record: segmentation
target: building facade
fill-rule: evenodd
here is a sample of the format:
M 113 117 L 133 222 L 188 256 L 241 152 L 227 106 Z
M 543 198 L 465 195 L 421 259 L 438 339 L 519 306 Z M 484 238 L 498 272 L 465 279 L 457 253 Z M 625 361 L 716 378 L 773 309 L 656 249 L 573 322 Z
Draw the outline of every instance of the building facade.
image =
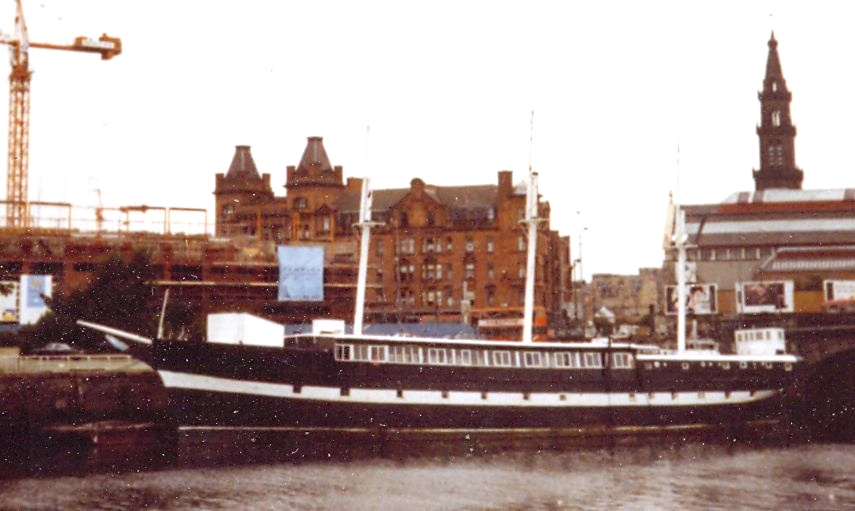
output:
M 374 190 L 372 216 L 379 225 L 372 230 L 369 260 L 369 282 L 374 284 L 366 299 L 366 314 L 377 321 L 461 321 L 474 309 L 523 307 L 527 238 L 521 226 L 525 205 L 525 185 L 514 185 L 512 171 L 500 171 L 496 184 L 464 186 L 436 186 L 414 177 L 408 188 Z M 344 241 L 355 241 L 362 179 L 344 178 L 341 166 L 331 166 L 321 137 L 309 137 L 299 165 L 287 167 L 284 197 L 275 197 L 271 189 L 269 174 L 258 174 L 248 146 L 238 146 L 227 173 L 215 176 L 216 232 L 220 236 L 255 238 L 260 243 L 322 245 L 334 251 Z M 538 227 L 535 303 L 544 308 L 554 324 L 564 320 L 564 304 L 571 300 L 570 240 L 550 228 L 548 202 L 540 201 L 538 210 L 543 221 Z M 352 251 L 334 255 L 343 263 L 357 264 L 358 255 Z
M 638 323 L 657 311 L 657 304 L 661 303 L 662 298 L 662 287 L 661 270 L 657 268 L 640 268 L 638 275 L 594 274 L 591 279 L 593 311 L 597 312 L 606 309 L 612 313 L 617 323 Z
M 738 318 L 743 323 L 788 321 L 795 325 L 815 324 L 834 305 L 855 300 L 855 189 L 802 190 L 803 171 L 795 165 L 795 127 L 790 116 L 791 95 L 783 75 L 774 33 L 769 42 L 766 72 L 759 98 L 761 106 L 761 122 L 757 129 L 760 153 L 760 168 L 753 172 L 755 190 L 748 192 L 736 192 L 720 203 L 682 206 L 685 213 L 689 247 L 687 254 L 690 272 L 697 286 L 714 286 L 715 302 L 712 310 L 697 315 L 699 321 L 712 323 L 728 318 Z M 676 254 L 667 241 L 663 271 L 667 284 L 675 285 L 674 268 Z M 673 239 L 675 223 L 671 214 L 666 227 L 666 239 Z

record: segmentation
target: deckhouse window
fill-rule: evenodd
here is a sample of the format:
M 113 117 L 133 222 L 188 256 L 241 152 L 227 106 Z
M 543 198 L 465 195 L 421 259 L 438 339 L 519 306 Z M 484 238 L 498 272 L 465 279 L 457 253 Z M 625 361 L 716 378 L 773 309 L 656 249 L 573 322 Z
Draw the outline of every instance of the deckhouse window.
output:
M 528 352 L 524 354 L 524 363 L 526 367 L 541 367 L 543 358 L 540 352 Z
M 578 353 L 566 352 L 560 352 L 554 354 L 553 360 L 556 367 L 575 368 L 580 366 L 579 362 Z
M 472 358 L 470 350 L 461 350 L 459 353 L 458 361 L 460 365 L 468 366 L 472 365 Z
M 352 345 L 335 345 L 335 351 L 334 356 L 336 360 L 341 361 L 350 361 L 352 358 L 353 349 Z
M 587 368 L 602 368 L 602 359 L 600 353 L 596 352 L 585 352 L 584 355 L 584 366 Z
M 442 348 L 428 348 L 428 362 L 431 364 L 444 365 L 448 364 L 447 359 L 446 349 Z
M 612 366 L 615 368 L 633 368 L 633 359 L 629 353 L 612 353 Z
M 373 346 L 369 346 L 369 360 L 372 362 L 387 362 L 387 346 L 375 346 L 371 345 Z
M 390 350 L 390 360 L 395 363 L 416 364 L 420 362 L 418 348 L 411 346 L 393 346 Z
M 354 360 L 365 361 L 369 360 L 368 350 L 368 346 L 364 345 L 355 345 L 355 353 Z
M 499 367 L 509 367 L 512 365 L 511 358 L 511 353 L 508 351 L 492 351 L 492 365 Z

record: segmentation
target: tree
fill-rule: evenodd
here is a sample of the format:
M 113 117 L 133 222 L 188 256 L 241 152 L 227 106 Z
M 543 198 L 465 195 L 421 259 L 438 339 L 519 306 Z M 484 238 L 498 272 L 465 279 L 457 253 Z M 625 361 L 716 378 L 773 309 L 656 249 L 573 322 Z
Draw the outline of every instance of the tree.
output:
M 67 292 L 58 292 L 46 300 L 49 311 L 24 337 L 29 348 L 52 342 L 65 342 L 88 350 L 97 349 L 103 344 L 103 335 L 75 324 L 79 320 L 85 320 L 119 328 L 142 335 L 151 336 L 155 333 L 157 325 L 157 301 L 151 281 L 154 274 L 149 254 L 140 251 L 133 254 L 128 262 L 113 253 L 98 267 L 88 286 Z

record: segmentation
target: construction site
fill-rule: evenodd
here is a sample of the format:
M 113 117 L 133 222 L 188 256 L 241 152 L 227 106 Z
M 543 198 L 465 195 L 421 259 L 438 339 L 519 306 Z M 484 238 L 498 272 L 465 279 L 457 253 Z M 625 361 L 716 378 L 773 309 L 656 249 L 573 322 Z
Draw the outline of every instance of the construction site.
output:
M 29 66 L 29 52 L 45 50 L 92 53 L 107 61 L 122 53 L 121 39 L 104 34 L 97 38 L 81 36 L 66 44 L 30 40 L 22 6 L 19 0 L 16 4 L 15 32 L 0 35 L 0 43 L 9 47 L 11 59 L 6 199 L 0 202 L 6 210 L 0 228 L 0 278 L 13 292 L 3 298 L 2 322 L 9 326 L 19 324 L 18 295 L 22 275 L 51 275 L 54 290 L 71 290 L 86 283 L 99 264 L 112 254 L 124 257 L 141 250 L 149 255 L 156 274 L 155 288 L 161 295 L 170 290 L 171 298 L 197 308 L 201 314 L 215 310 L 252 311 L 293 324 L 309 316 L 341 315 L 351 312 L 355 272 L 351 257 L 343 264 L 335 253 L 353 253 L 353 247 L 347 241 L 327 252 L 324 275 L 325 301 L 312 304 L 289 304 L 287 310 L 276 300 L 278 271 L 273 243 L 260 243 L 256 238 L 212 237 L 207 210 L 202 208 L 139 205 L 103 206 L 100 191 L 96 189 L 97 205 L 84 205 L 67 202 L 31 200 L 29 190 L 29 154 L 31 87 L 32 72 Z

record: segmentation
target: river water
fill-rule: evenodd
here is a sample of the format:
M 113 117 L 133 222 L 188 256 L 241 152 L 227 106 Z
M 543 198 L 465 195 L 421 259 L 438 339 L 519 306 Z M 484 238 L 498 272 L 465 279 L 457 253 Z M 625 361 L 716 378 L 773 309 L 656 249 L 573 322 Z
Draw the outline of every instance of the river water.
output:
M 574 510 L 578 509 L 625 510 L 668 509 L 680 510 L 741 509 L 780 510 L 810 510 L 855 509 L 855 445 L 826 443 L 785 446 L 758 446 L 690 442 L 676 444 L 545 451 L 513 450 L 483 455 L 365 456 L 358 459 L 231 464 L 194 462 L 190 459 L 160 470 L 30 477 L 0 480 L 0 510 L 269 510 Z

